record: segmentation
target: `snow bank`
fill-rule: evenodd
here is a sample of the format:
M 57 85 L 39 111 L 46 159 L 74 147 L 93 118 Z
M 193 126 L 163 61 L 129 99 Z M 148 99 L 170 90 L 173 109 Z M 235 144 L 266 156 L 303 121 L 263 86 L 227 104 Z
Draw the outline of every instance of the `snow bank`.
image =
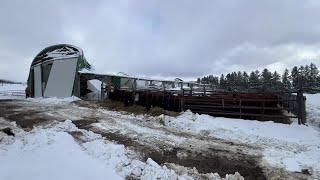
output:
M 81 99 L 75 96 L 70 96 L 72 97 L 60 98 L 55 97 L 47 98 L 41 98 L 43 97 L 35 98 L 27 98 L 28 101 L 39 103 L 46 104 L 51 104 L 49 105 L 56 104 L 63 104 L 72 102 L 76 101 L 81 100 Z
M 13 144 L 7 145 L 0 144 L 0 179 L 31 179 L 35 180 L 52 179 L 52 180 L 59 179 L 76 179 L 80 180 L 93 179 L 121 179 L 114 169 L 108 167 L 98 160 L 92 157 L 85 152 L 81 150 L 80 146 L 73 140 L 72 136 L 65 132 L 58 132 L 51 129 L 38 129 L 29 133 L 20 134 L 16 139 Z
M 295 124 L 288 125 L 284 124 L 275 123 L 271 121 L 265 122 L 236 119 L 218 117 L 214 117 L 206 115 L 200 115 L 187 111 L 176 118 L 165 116 L 159 117 L 165 119 L 165 125 L 180 131 L 184 131 L 195 134 L 199 134 L 203 136 L 211 136 L 231 141 L 244 143 L 263 148 L 264 160 L 271 165 L 285 168 L 290 171 L 300 171 L 305 168 L 312 169 L 316 174 L 320 175 L 320 132 L 316 129 L 312 127 Z
M 172 127 L 174 127 L 183 131 L 187 131 L 197 133 L 202 133 L 206 130 L 210 130 L 210 133 L 215 136 L 225 139 L 235 139 L 240 141 L 244 143 L 252 142 L 256 142 L 257 138 L 250 138 L 256 136 L 291 142 L 300 143 L 306 142 L 311 143 L 318 140 L 319 132 L 312 128 L 295 124 L 290 125 L 286 124 L 275 123 L 272 121 L 260 122 L 262 121 L 246 120 L 237 119 L 218 117 L 214 117 L 207 115 L 203 115 L 195 114 L 190 111 L 186 111 L 181 115 L 176 118 L 166 117 L 166 124 Z M 242 138 L 246 135 L 245 139 Z

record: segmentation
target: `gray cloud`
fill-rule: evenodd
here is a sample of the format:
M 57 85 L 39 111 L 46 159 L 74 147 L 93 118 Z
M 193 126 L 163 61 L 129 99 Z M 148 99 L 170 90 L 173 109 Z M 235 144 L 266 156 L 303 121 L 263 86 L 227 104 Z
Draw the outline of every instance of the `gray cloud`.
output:
M 191 0 L 165 1 L 118 1 L 114 0 L 106 1 L 99 0 L 87 1 L 64 1 L 60 0 L 43 2 L 39 0 L 23 1 L 8 1 L 1 2 L 0 11 L 0 78 L 22 81 L 26 80 L 31 60 L 38 52 L 47 46 L 59 43 L 70 43 L 83 48 L 86 56 L 98 72 L 125 72 L 131 75 L 138 75 L 160 77 L 175 77 L 190 78 L 210 73 L 219 74 L 231 71 L 261 69 L 265 67 L 281 71 L 283 68 L 313 62 L 320 66 L 319 54 L 320 50 L 320 26 L 318 22 L 320 18 L 320 4 L 316 1 L 281 0 L 259 1 L 243 0 L 213 1 L 205 0 L 196 2 Z

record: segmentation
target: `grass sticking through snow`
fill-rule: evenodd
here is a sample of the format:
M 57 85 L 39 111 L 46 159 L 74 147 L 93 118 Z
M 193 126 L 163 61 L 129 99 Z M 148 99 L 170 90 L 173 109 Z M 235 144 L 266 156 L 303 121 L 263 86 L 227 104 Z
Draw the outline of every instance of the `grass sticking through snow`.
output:
M 137 115 L 146 114 L 152 116 L 159 116 L 163 114 L 166 115 L 175 117 L 179 115 L 181 113 L 166 110 L 160 107 L 151 107 L 149 111 L 145 107 L 137 105 L 124 106 L 123 102 L 110 100 L 107 100 L 99 103 L 101 106 L 111 110 L 129 112 L 127 113 L 132 113 Z

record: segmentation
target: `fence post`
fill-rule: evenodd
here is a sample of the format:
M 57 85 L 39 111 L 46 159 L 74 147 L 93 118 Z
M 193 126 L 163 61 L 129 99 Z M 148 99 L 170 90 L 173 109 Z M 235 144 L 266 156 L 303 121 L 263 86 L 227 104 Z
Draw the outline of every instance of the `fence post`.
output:
M 137 83 L 137 79 L 134 79 L 133 86 L 132 98 L 131 96 L 133 103 L 134 104 L 136 104 L 136 99 L 137 101 L 136 97 Z
M 240 114 L 240 120 L 242 117 L 242 100 L 241 98 L 239 102 Z
M 105 89 L 104 88 L 104 84 L 105 83 L 101 82 L 101 86 L 100 95 L 100 101 L 104 100 L 104 95 Z
M 185 111 L 185 105 L 184 96 L 180 96 L 180 109 L 182 111 L 180 112 Z
M 305 98 L 304 98 L 302 89 L 299 89 L 297 92 L 297 97 L 298 113 L 298 124 L 305 124 L 306 122 L 306 111 Z

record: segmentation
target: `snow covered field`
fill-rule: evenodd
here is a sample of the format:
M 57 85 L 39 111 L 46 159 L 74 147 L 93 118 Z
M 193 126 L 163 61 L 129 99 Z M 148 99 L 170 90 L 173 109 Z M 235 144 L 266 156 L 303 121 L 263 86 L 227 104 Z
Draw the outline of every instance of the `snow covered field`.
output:
M 0 99 L 21 99 L 25 98 L 25 93 L 26 85 L 24 84 L 8 84 L 0 83 Z
M 24 91 L 26 87 L 26 85 L 24 84 L 8 84 L 0 83 L 0 91 L 16 90 L 22 90 Z
M 186 179 L 203 178 L 220 179 L 219 175 L 212 173 L 203 173 L 182 166 L 189 163 L 181 164 L 174 164 L 175 162 L 160 165 L 151 157 L 143 159 L 137 149 L 127 148 L 136 144 L 140 147 L 151 147 L 156 150 L 171 151 L 177 148 L 176 156 L 185 159 L 189 151 L 193 154 L 206 154 L 205 158 L 214 155 L 213 148 L 237 154 L 243 154 L 261 157 L 257 164 L 263 168 L 265 173 L 269 175 L 266 171 L 285 170 L 285 176 L 280 177 L 306 177 L 300 172 L 307 169 L 312 175 L 308 178 L 320 178 L 320 131 L 317 125 L 320 121 L 320 94 L 307 95 L 307 116 L 308 126 L 301 126 L 295 123 L 289 125 L 270 122 L 263 122 L 216 117 L 205 115 L 200 115 L 187 111 L 176 117 L 171 117 L 162 115 L 158 117 L 140 116 L 107 110 L 94 105 L 82 105 L 70 103 L 79 100 L 75 97 L 64 99 L 48 98 L 28 99 L 24 101 L 14 102 L 6 102 L 6 106 L 12 107 L 12 112 L 6 112 L 0 115 L 0 129 L 10 127 L 15 132 L 15 137 L 8 136 L 0 131 L 0 179 L 68 179 L 123 179 L 127 177 L 143 179 Z M 20 126 L 22 119 L 29 120 L 30 118 L 51 119 L 47 123 L 39 124 L 30 131 L 23 130 Z M 80 129 L 74 125 L 88 119 L 92 121 L 88 127 Z M 235 179 L 240 178 L 238 174 L 234 176 L 227 174 L 226 179 Z M 17 112 L 23 113 L 29 112 L 28 117 L 22 116 L 16 116 Z M 124 141 L 117 141 L 120 137 L 129 139 Z M 199 163 L 194 165 L 200 169 Z

